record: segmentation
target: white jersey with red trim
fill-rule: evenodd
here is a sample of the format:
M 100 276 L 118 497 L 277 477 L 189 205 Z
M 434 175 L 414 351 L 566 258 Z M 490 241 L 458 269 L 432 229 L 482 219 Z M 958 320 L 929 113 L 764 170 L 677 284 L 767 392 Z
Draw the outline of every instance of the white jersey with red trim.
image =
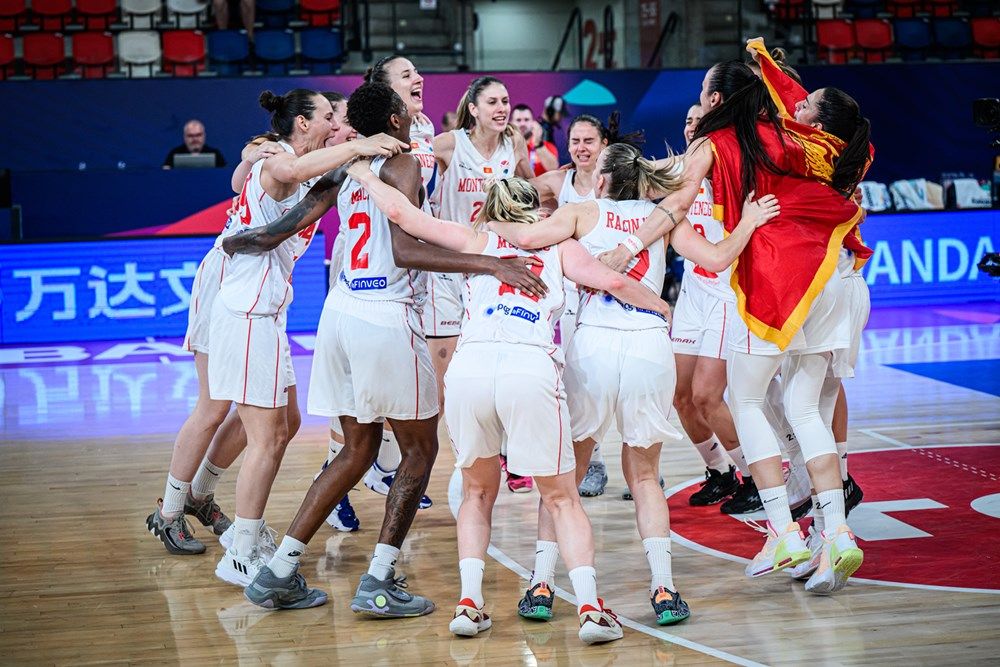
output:
M 395 264 L 392 251 L 392 242 L 388 219 L 369 197 L 369 193 L 358 181 L 348 177 L 341 187 L 338 197 L 338 210 L 340 221 L 339 235 L 343 237 L 344 248 L 342 260 L 338 270 L 336 288 L 356 298 L 371 301 L 393 301 L 410 304 L 422 303 L 426 289 L 426 274 L 420 271 L 399 268 Z M 377 177 L 387 158 L 379 157 L 371 161 L 371 170 Z
M 310 244 L 318 225 L 314 224 L 269 251 L 261 254 L 238 254 L 227 260 L 220 288 L 219 297 L 224 305 L 232 312 L 249 316 L 261 316 L 276 315 L 288 307 L 294 297 L 291 281 L 295 263 L 304 253 Z M 236 209 L 216 243 L 221 246 L 220 239 L 270 224 L 298 203 L 318 179 L 301 183 L 290 196 L 281 201 L 276 201 L 267 194 L 261 183 L 261 174 L 265 161 L 260 161 L 254 164 L 245 182 Z M 289 153 L 295 153 L 289 144 L 280 141 L 281 146 Z
M 711 243 L 718 243 L 725 239 L 725 233 L 721 220 L 716 217 L 711 181 L 703 179 L 699 192 L 687 216 L 690 223 L 696 231 Z M 730 283 L 731 275 L 731 267 L 721 272 L 712 272 L 685 258 L 684 263 L 684 279 L 687 284 L 701 289 L 722 300 L 735 303 L 736 297 Z
M 479 274 L 469 276 L 465 283 L 465 315 L 458 344 L 459 349 L 465 343 L 498 342 L 539 346 L 551 354 L 557 354 L 558 349 L 554 342 L 554 325 L 564 305 L 562 265 L 557 245 L 535 250 L 523 250 L 509 243 L 494 233 L 489 231 L 487 244 L 482 254 L 495 257 L 535 257 L 542 261 L 542 266 L 533 265 L 529 268 L 540 277 L 549 290 L 545 297 L 537 298 L 499 281 L 491 275 Z
M 634 233 L 650 214 L 656 205 L 646 200 L 615 201 L 608 199 L 598 199 L 599 213 L 596 227 L 579 240 L 590 253 L 595 256 L 615 248 L 629 235 Z M 641 309 L 620 301 L 606 292 L 597 292 L 581 287 L 581 296 L 579 324 L 629 330 L 666 327 L 668 323 L 657 313 Z M 662 292 L 666 268 L 664 244 L 658 241 L 641 251 L 628 266 L 628 274 L 658 295 Z
M 437 165 L 433 151 L 433 141 L 435 134 L 433 123 L 420 124 L 415 120 L 411 123 L 410 136 L 410 154 L 416 156 L 421 169 L 421 180 L 426 192 L 426 196 L 428 200 L 435 190 L 437 182 Z
M 597 198 L 592 188 L 586 195 L 580 195 L 574 186 L 574 181 L 576 170 L 571 169 L 566 172 L 561 189 L 557 196 L 557 202 L 560 207 L 568 203 L 578 203 L 597 199 Z
M 483 157 L 472 143 L 467 132 L 460 129 L 452 131 L 455 141 L 455 148 L 449 165 L 440 178 L 440 218 L 471 226 L 485 202 L 485 182 L 492 178 L 513 177 L 516 162 L 512 139 L 503 136 L 501 142 L 489 159 Z

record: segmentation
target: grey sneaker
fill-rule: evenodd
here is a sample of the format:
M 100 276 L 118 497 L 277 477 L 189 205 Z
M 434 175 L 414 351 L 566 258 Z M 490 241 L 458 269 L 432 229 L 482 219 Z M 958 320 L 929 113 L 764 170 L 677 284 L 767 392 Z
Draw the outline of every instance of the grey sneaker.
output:
M 411 594 L 401 589 L 406 588 L 405 577 L 396 578 L 392 571 L 386 580 L 379 580 L 367 573 L 362 576 L 356 593 L 351 602 L 351 608 L 353 612 L 375 618 L 400 618 L 421 616 L 431 613 L 435 608 L 434 603 L 428 599 L 418 595 Z
M 328 598 L 326 593 L 318 589 L 308 588 L 304 577 L 298 573 L 298 565 L 292 574 L 285 578 L 279 578 L 265 565 L 260 569 L 255 577 L 247 587 L 244 592 L 246 598 L 255 605 L 269 609 L 302 609 L 320 606 L 326 603 Z
M 195 517 L 203 526 L 210 527 L 215 535 L 221 535 L 228 529 L 232 522 L 222 511 L 219 505 L 215 503 L 213 494 L 200 501 L 194 498 L 189 491 L 185 504 L 184 513 Z
M 606 465 L 603 463 L 590 463 L 585 477 L 578 489 L 581 496 L 586 497 L 592 497 L 602 495 L 605 491 L 608 480 Z
M 149 532 L 160 539 L 169 553 L 177 555 L 192 555 L 204 553 L 206 549 L 205 545 L 193 537 L 193 532 L 187 523 L 182 513 L 171 520 L 166 519 L 161 513 L 162 505 L 162 499 L 158 499 L 156 510 L 146 518 L 146 526 Z

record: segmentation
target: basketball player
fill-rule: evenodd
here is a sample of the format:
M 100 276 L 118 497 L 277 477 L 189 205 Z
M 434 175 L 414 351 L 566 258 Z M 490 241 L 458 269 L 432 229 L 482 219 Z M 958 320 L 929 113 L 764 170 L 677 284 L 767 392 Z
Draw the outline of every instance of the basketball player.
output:
M 263 607 L 300 608 L 324 604 L 327 594 L 307 587 L 297 568 L 308 543 L 333 507 L 373 464 L 381 442 L 381 417 L 392 423 L 403 457 L 387 496 L 385 519 L 368 572 L 363 575 L 350 607 L 356 613 L 377 618 L 394 618 L 429 614 L 435 607 L 429 599 L 404 591 L 395 573 L 396 560 L 426 486 L 437 451 L 437 423 L 438 401 L 434 374 L 416 309 L 423 300 L 425 270 L 494 274 L 502 281 L 542 297 L 546 286 L 520 259 L 500 259 L 449 252 L 418 241 L 395 226 L 373 205 L 363 184 L 349 178 L 340 189 L 337 201 L 345 243 L 344 256 L 336 288 L 328 294 L 319 326 L 310 387 L 309 412 L 341 420 L 347 446 L 314 481 L 274 558 L 261 568 L 245 591 L 249 600 Z M 410 116 L 402 99 L 387 85 L 367 82 L 353 92 L 348 103 L 348 121 L 362 136 L 384 131 L 403 141 L 410 136 Z M 403 154 L 371 163 L 370 168 L 381 179 L 407 195 L 414 206 L 422 204 L 423 193 L 419 164 L 413 156 Z M 330 195 L 295 206 L 285 217 L 295 228 L 319 217 L 333 204 Z
M 691 613 L 672 580 L 668 507 L 659 483 L 659 459 L 662 441 L 681 437 L 669 422 L 676 375 L 666 317 L 621 302 L 609 294 L 590 292 L 582 296 L 579 327 L 567 354 L 566 384 L 578 476 L 581 480 L 595 441 L 600 441 L 615 421 L 624 440 L 622 468 L 635 500 L 637 524 L 651 571 L 650 601 L 660 626 L 685 620 Z M 545 221 L 533 226 L 493 223 L 489 227 L 514 244 L 526 248 L 540 247 L 558 239 L 576 238 L 594 255 L 614 248 L 647 218 L 655 205 L 642 196 L 673 191 L 682 184 L 673 167 L 658 167 L 631 144 L 615 143 L 602 150 L 597 161 L 596 200 L 563 206 Z M 679 252 L 716 271 L 730 266 L 755 229 L 779 213 L 777 203 L 770 195 L 757 203 L 746 201 L 741 225 L 726 239 L 714 245 L 685 224 L 670 239 Z M 555 561 L 558 553 L 548 508 L 540 504 L 536 563 L 530 586 L 519 606 L 520 616 L 546 620 L 551 618 Z M 666 270 L 665 243 L 657 243 L 637 254 L 628 274 L 659 295 Z

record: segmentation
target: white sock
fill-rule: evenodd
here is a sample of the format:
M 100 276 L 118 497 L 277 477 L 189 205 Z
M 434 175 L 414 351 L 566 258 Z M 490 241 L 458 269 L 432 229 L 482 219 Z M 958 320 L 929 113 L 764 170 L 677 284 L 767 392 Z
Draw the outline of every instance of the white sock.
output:
M 168 473 L 167 480 L 163 496 L 163 504 L 161 510 L 161 514 L 167 518 L 173 518 L 183 513 L 187 496 L 191 487 L 191 482 L 184 482 L 175 478 Z
M 268 564 L 268 566 L 275 575 L 280 578 L 287 578 L 293 573 L 307 547 L 305 543 L 286 535 L 282 540 L 278 548 Z
M 238 556 L 247 556 L 256 546 L 258 542 L 258 535 L 264 523 L 264 518 L 250 519 L 244 518 L 237 515 L 234 521 L 234 538 L 232 548 Z
M 836 446 L 839 459 L 841 477 L 842 481 L 846 482 L 848 478 L 848 461 L 847 442 L 837 442 Z
M 785 485 L 763 489 L 757 488 L 768 520 L 775 532 L 781 535 L 792 520 Z
M 662 586 L 672 591 L 676 591 L 672 576 L 671 545 L 671 537 L 650 537 L 642 541 L 646 556 L 652 575 L 650 587 L 650 594 Z
M 401 461 L 401 453 L 395 436 L 391 431 L 383 430 L 382 443 L 376 461 L 378 467 L 387 472 L 393 472 L 397 470 Z
M 842 489 L 834 489 L 829 491 L 819 492 L 817 495 L 819 502 L 818 508 L 823 515 L 825 526 L 824 530 L 831 532 L 846 524 L 845 503 L 844 495 Z
M 820 505 L 820 502 L 817 495 L 812 495 L 813 509 L 812 513 L 813 517 L 813 521 L 812 525 L 815 532 L 822 532 L 825 528 L 825 520 L 824 513 L 819 509 Z
M 484 604 L 484 600 L 482 592 L 482 583 L 485 564 L 483 560 L 474 558 L 466 558 L 459 561 L 459 565 L 461 582 L 461 599 L 469 598 L 474 602 L 477 607 L 481 609 Z
M 585 605 L 589 605 L 595 608 L 599 608 L 597 593 L 596 570 L 591 566 L 581 566 L 569 571 L 569 574 L 577 600 L 578 610 Z
M 554 585 L 554 571 L 559 554 L 557 542 L 538 540 L 536 543 L 536 556 L 535 565 L 530 584 L 531 588 L 539 583 L 544 582 L 550 586 Z
M 728 450 L 728 454 L 730 458 L 740 471 L 744 479 L 752 477 L 751 475 L 747 461 L 740 445 L 731 450 Z
M 369 574 L 380 580 L 387 580 L 394 572 L 396 563 L 400 553 L 400 549 L 383 543 L 377 543 L 374 550 L 368 573 Z
M 344 444 L 338 442 L 332 438 L 330 438 L 328 444 L 328 454 L 326 463 L 328 465 L 333 462 L 333 461 L 343 448 Z
M 590 464 L 599 464 L 604 465 L 605 463 L 600 443 L 596 443 L 592 454 L 590 460 Z
M 699 443 L 694 443 L 695 447 L 698 451 L 706 465 L 707 468 L 715 470 L 719 472 L 727 472 L 729 465 L 725 455 L 725 451 L 717 437 L 713 434 L 709 439 Z
M 206 456 L 202 462 L 191 483 L 191 493 L 194 498 L 198 500 L 204 500 L 209 496 L 213 495 L 222 473 L 227 469 L 214 465 Z

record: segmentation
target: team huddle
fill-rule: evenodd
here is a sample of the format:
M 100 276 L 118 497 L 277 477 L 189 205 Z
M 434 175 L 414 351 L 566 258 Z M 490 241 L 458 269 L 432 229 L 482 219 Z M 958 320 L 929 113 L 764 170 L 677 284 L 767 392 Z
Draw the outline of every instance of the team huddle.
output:
M 658 625 L 681 622 L 692 613 L 673 580 L 669 515 L 659 465 L 662 444 L 682 437 L 668 420 L 673 409 L 706 464 L 706 480 L 690 501 L 732 514 L 766 513 L 766 542 L 745 571 L 752 578 L 787 569 L 811 592 L 828 595 L 842 588 L 864 559 L 845 518 L 862 493 L 846 469 L 846 403 L 840 378 L 851 377 L 870 303 L 860 267 L 870 254 L 857 233 L 864 214 L 852 196 L 872 161 L 868 123 L 851 97 L 834 87 L 807 92 L 791 70 L 751 39 L 752 63 L 726 62 L 710 67 L 686 122 L 687 153 L 652 160 L 643 155 L 637 135 L 621 136 L 615 113 L 606 125 L 592 115 L 577 116 L 568 127 L 571 167 L 535 176 L 525 138 L 510 125 L 511 105 L 505 84 L 489 75 L 473 80 L 457 108 L 457 129 L 437 135 L 423 112 L 424 81 L 408 59 L 396 55 L 377 62 L 351 96 L 297 89 L 281 96 L 265 91 L 259 101 L 271 114 L 271 132 L 248 143 L 232 180 L 237 196 L 225 227 L 202 262 L 193 287 L 186 347 L 194 353 L 200 388 L 197 405 L 177 436 L 163 498 L 145 524 L 172 554 L 204 554 L 184 515 L 212 529 L 226 549 L 215 572 L 262 608 L 298 609 L 325 604 L 327 593 L 309 586 L 297 569 L 307 546 L 324 522 L 343 532 L 360 527 L 347 493 L 360 482 L 387 498 L 377 545 L 349 606 L 358 615 L 380 618 L 414 617 L 434 611 L 432 600 L 409 591 L 395 564 L 417 510 L 433 504 L 425 493 L 438 450 L 438 418 L 443 412 L 463 486 L 456 530 L 461 587 L 449 630 L 470 637 L 492 627 L 481 590 L 494 507 L 505 472 L 510 490 L 539 490 L 535 571 L 517 609 L 522 618 L 552 619 L 556 565 L 561 554 L 577 600 L 580 640 L 592 644 L 622 638 L 622 625 L 598 596 L 592 527 L 579 496 L 604 465 L 599 445 L 611 433 L 621 434 L 623 472 L 650 570 L 649 600 Z M 307 411 L 330 418 L 330 452 L 279 544 L 262 517 L 282 458 L 301 421 L 285 323 L 296 261 L 307 251 L 321 217 L 336 205 L 340 222 L 312 363 Z M 243 451 L 232 522 L 213 499 L 218 479 Z M 661 299 L 669 246 L 686 260 L 676 311 Z M 812 511 L 808 536 L 796 521 Z M 791 463 L 783 469 L 781 442 Z

